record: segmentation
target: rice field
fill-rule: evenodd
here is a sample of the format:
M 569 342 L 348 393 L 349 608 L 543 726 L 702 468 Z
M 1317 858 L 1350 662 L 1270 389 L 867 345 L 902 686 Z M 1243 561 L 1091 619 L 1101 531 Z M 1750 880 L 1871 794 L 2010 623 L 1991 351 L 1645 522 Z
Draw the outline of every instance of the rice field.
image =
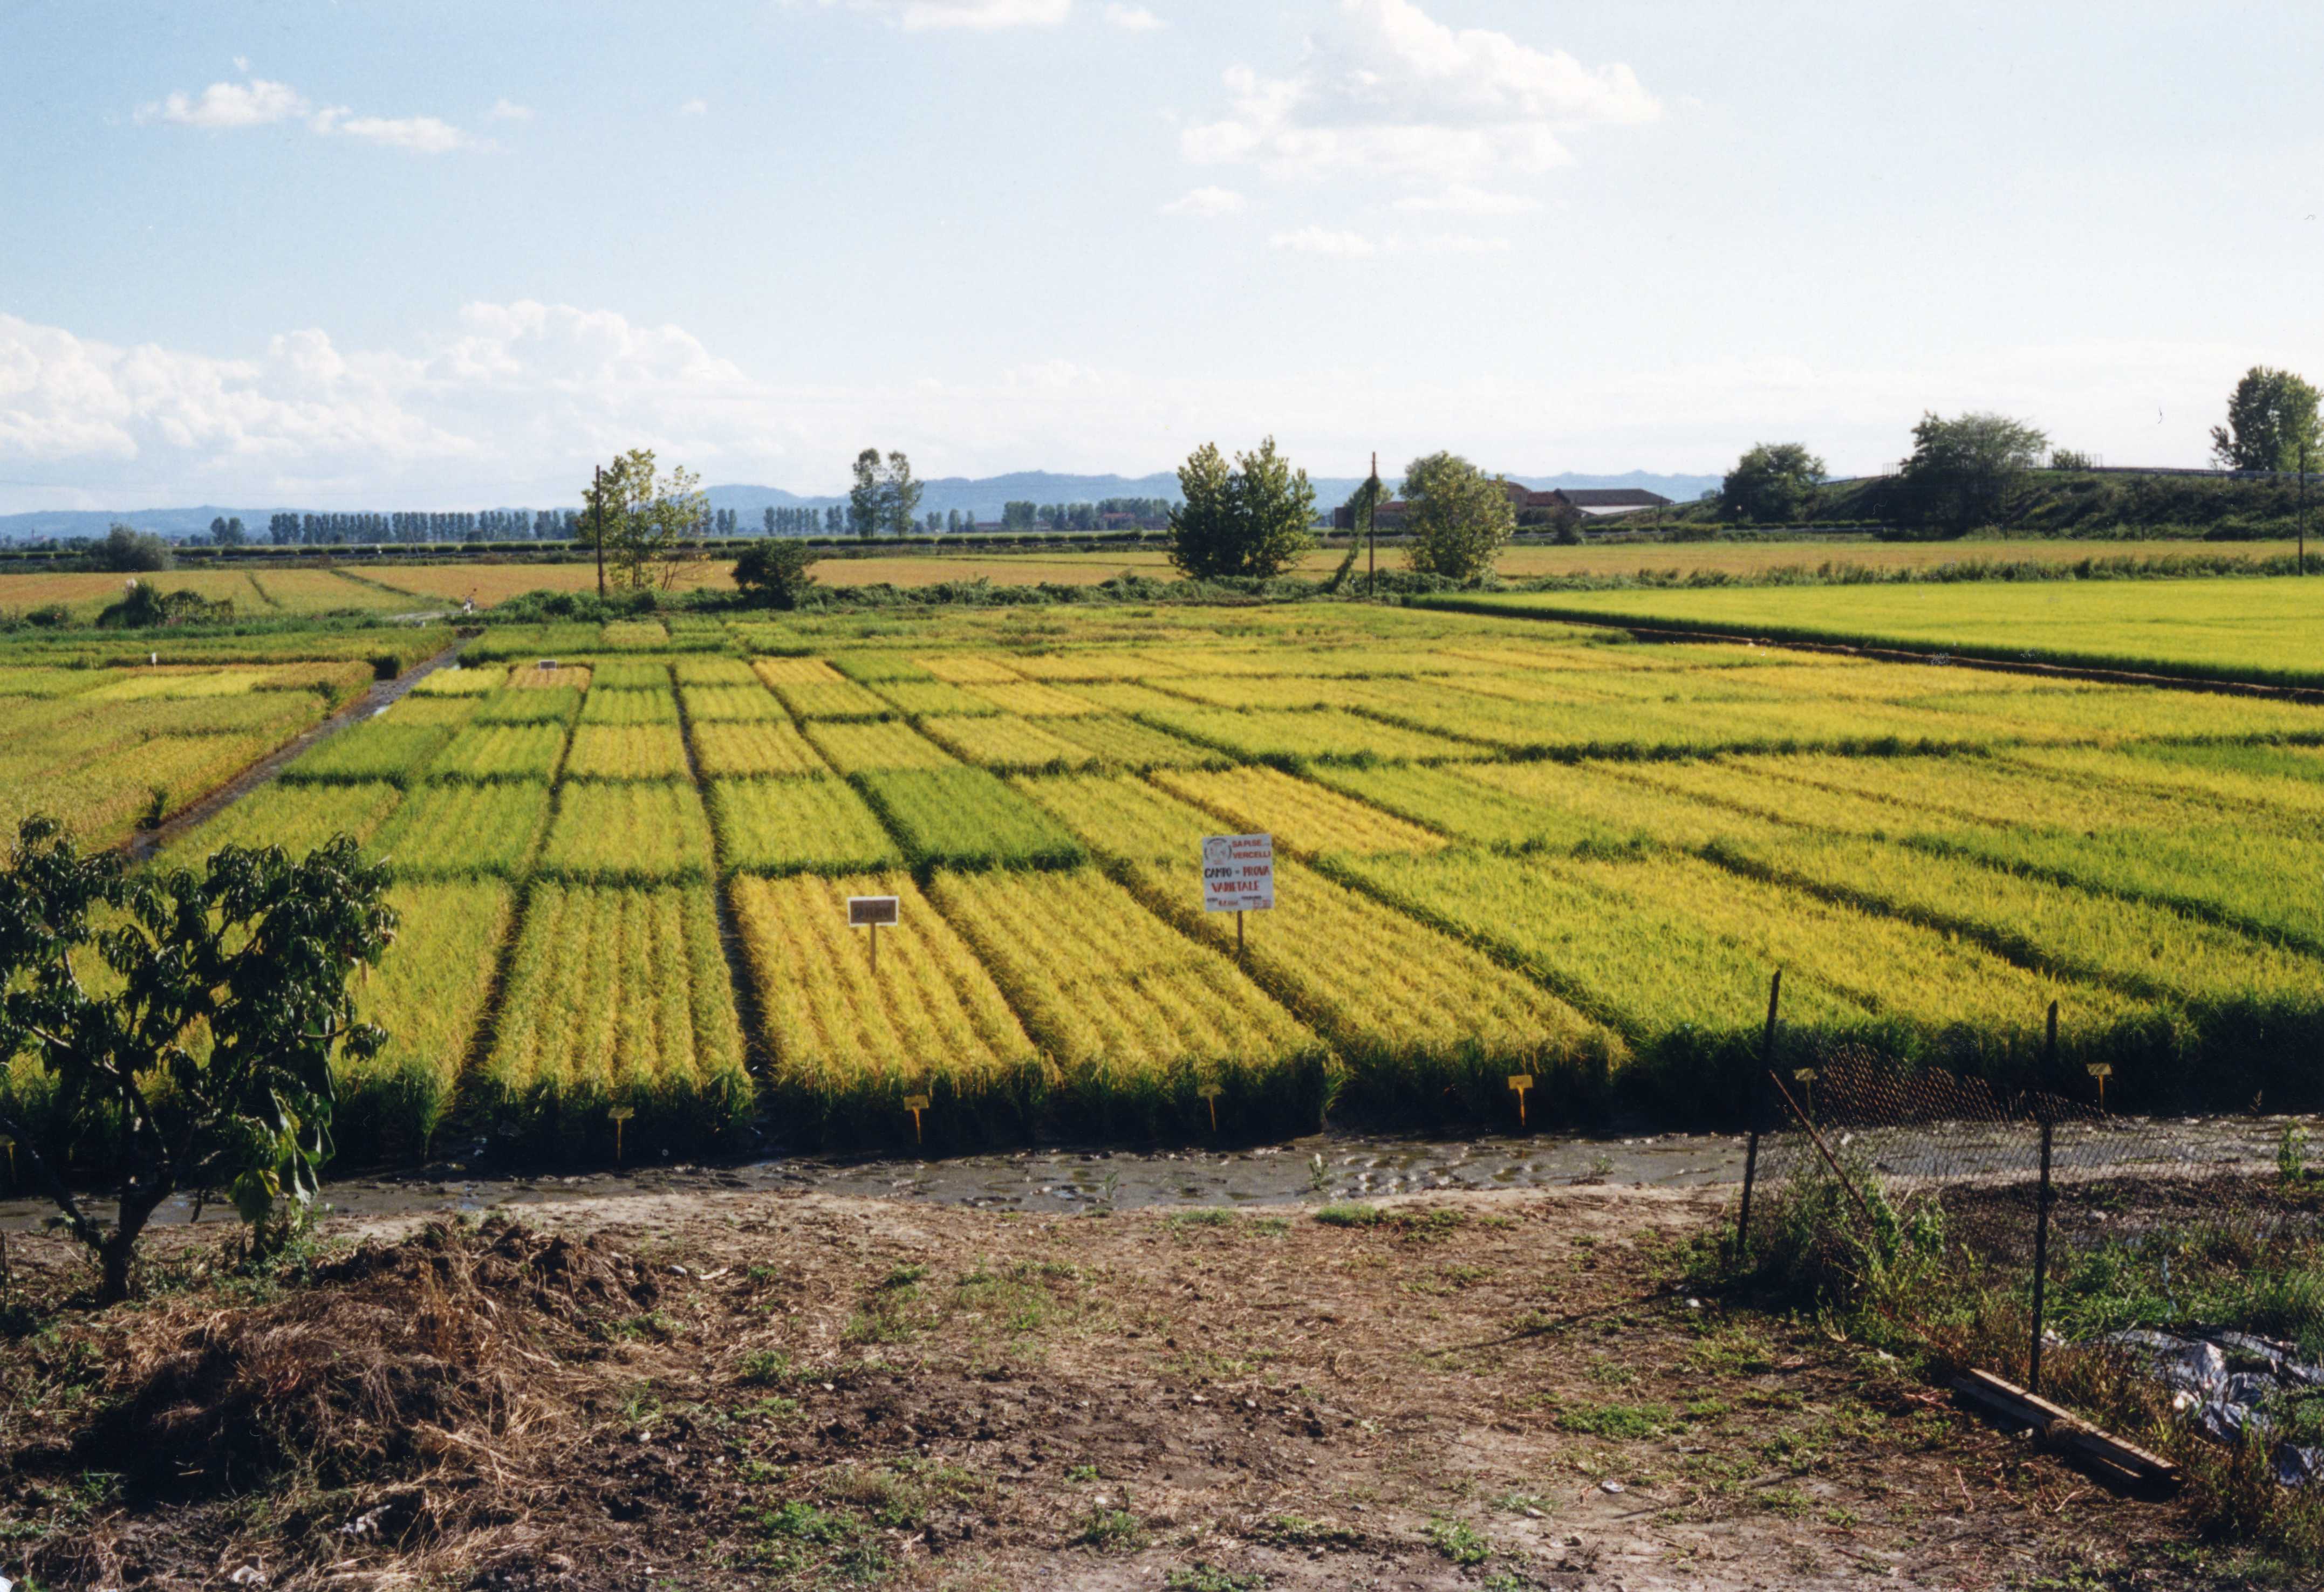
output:
M 370 980 L 399 1047 L 346 1089 L 343 1154 L 392 1158 L 456 1128 L 583 1162 L 612 1158 L 615 1109 L 629 1109 L 622 1154 L 692 1154 L 757 1142 L 913 1144 L 950 1150 L 1056 1132 L 1208 1139 L 1309 1130 L 1322 1116 L 1514 1127 L 1510 1075 L 1533 1076 L 1530 1126 L 1642 1110 L 1665 1120 L 1734 1120 L 1757 1063 L 1769 976 L 1784 971 L 1778 1054 L 1794 1067 L 1855 1044 L 2031 1081 L 2054 1000 L 2065 1074 L 2107 1063 L 2113 1101 L 2158 1109 L 2316 1097 L 2324 1033 L 2324 706 L 1716 643 L 1639 645 L 1607 630 L 1449 611 L 1305 607 L 943 611 L 902 625 L 855 616 L 750 617 L 710 636 L 691 615 L 617 637 L 595 625 L 494 631 L 496 660 L 439 672 L 397 707 L 321 741 L 275 779 L 169 847 L 165 865 L 231 841 L 304 848 L 344 829 L 392 863 L 407 932 Z M 319 715 L 345 680 L 248 657 L 142 669 L 0 664 L 0 760 L 10 801 L 65 801 L 91 831 L 123 833 L 155 799 L 220 781 Z M 1199 852 L 1206 834 L 1273 834 L 1278 904 L 1242 923 L 1202 910 Z M 876 973 L 847 898 L 898 896 Z

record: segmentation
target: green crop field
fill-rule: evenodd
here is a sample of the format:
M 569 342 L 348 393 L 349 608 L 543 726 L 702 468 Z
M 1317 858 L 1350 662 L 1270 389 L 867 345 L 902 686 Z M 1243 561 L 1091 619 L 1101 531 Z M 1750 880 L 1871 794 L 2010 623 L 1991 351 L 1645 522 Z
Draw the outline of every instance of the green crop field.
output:
M 2324 1033 L 2324 706 L 1715 642 L 1656 644 L 1526 613 L 1310 603 L 1237 608 L 950 608 L 900 624 L 842 613 L 497 629 L 386 712 L 320 741 L 275 778 L 163 848 L 162 867 L 233 842 L 304 848 L 344 829 L 391 862 L 406 927 L 365 988 L 395 1043 L 343 1090 L 342 1155 L 392 1159 L 456 1129 L 592 1162 L 622 1153 L 688 1155 L 754 1141 L 914 1142 L 951 1149 L 1046 1131 L 1204 1138 L 1313 1128 L 1319 1115 L 1515 1127 L 1509 1074 L 1535 1076 L 1529 1123 L 1572 1121 L 1618 1108 L 1731 1122 L 1757 1063 L 1769 977 L 1784 971 L 1779 1057 L 1794 1067 L 1849 1044 L 2033 1082 L 2054 1000 L 2062 1082 L 2108 1063 L 2113 1101 L 2160 1108 L 2313 1099 Z M 192 665 L 0 661 L 0 758 L 17 808 L 60 807 L 92 841 L 111 842 L 311 724 L 359 683 L 343 661 L 284 662 L 255 645 Z M 2218 580 L 1596 593 L 1593 608 L 1708 624 L 1775 606 L 1889 639 L 1962 649 L 2034 614 L 2120 663 L 2280 678 L 2297 674 L 2307 590 L 2293 581 Z M 1201 907 L 1200 841 L 1251 830 L 1276 836 L 1277 905 L 1242 925 Z M 847 897 L 897 895 L 876 970 Z
M 1578 592 L 1427 600 L 1479 610 L 1702 629 L 1737 635 L 1955 653 L 1962 656 L 2308 686 L 2324 686 L 2324 577 L 2282 576 L 2182 581 L 1987 582 L 1927 585 L 1835 585 Z

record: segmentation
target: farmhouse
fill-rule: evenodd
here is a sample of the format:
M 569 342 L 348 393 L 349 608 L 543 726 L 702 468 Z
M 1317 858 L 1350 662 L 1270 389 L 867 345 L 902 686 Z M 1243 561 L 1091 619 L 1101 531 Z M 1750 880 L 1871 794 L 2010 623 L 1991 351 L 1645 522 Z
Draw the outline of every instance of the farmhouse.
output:
M 1673 500 L 1644 489 L 1556 489 L 1539 492 L 1512 482 L 1504 482 L 1520 526 L 1553 524 L 1578 518 L 1591 518 L 1667 506 Z M 1379 529 L 1399 529 L 1408 506 L 1399 499 L 1381 503 L 1376 519 Z M 1333 511 L 1333 529 L 1353 529 L 1353 509 L 1344 506 Z

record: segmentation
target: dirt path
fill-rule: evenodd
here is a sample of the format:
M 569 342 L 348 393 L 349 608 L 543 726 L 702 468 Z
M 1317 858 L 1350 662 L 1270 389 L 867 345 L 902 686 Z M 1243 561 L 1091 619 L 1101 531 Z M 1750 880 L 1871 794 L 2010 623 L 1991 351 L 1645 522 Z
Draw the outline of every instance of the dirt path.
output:
M 367 1247 L 279 1291 L 217 1275 L 203 1229 L 167 1234 L 169 1290 L 97 1319 L 72 1311 L 0 1348 L 0 1565 L 51 1587 L 198 1587 L 255 1566 L 273 1587 L 711 1587 L 1436 1588 L 2030 1587 L 2075 1569 L 2115 1587 L 2209 1584 L 2170 1557 L 2171 1508 L 2127 1501 L 1950 1411 L 1945 1399 L 1860 1348 L 1687 1294 L 1684 1257 L 1724 1201 L 1718 1192 L 1582 1188 L 1396 1198 L 1335 1223 L 1306 1209 L 1037 1215 L 812 1193 L 669 1192 L 551 1204 L 463 1229 L 402 1218 L 346 1219 L 327 1238 Z M 47 1236 L 12 1239 L 19 1287 L 39 1298 L 70 1285 L 79 1262 Z

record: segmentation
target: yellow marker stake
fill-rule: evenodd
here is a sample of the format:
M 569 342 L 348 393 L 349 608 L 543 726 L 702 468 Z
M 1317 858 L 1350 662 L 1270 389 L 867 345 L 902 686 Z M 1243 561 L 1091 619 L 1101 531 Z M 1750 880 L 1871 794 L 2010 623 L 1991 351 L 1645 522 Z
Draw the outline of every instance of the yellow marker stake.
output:
M 921 1143 L 921 1114 L 931 1109 L 931 1099 L 926 1095 L 910 1095 L 905 1097 L 902 1103 L 912 1115 L 914 1120 L 916 1146 Z
M 1216 1100 L 1222 1092 L 1220 1086 L 1213 1083 L 1202 1086 L 1198 1090 L 1199 1096 L 1204 1099 L 1209 1106 L 1212 1131 L 1215 1134 L 1218 1128 L 1216 1111 Z
M 1517 1095 L 1521 1127 L 1526 1124 L 1526 1095 L 1535 1085 L 1536 1080 L 1532 1075 L 1517 1074 L 1508 1077 L 1508 1087 Z
M 608 1114 L 616 1129 L 616 1164 L 618 1169 L 622 1162 L 622 1125 L 635 1115 L 633 1108 L 624 1105 L 611 1108 Z

